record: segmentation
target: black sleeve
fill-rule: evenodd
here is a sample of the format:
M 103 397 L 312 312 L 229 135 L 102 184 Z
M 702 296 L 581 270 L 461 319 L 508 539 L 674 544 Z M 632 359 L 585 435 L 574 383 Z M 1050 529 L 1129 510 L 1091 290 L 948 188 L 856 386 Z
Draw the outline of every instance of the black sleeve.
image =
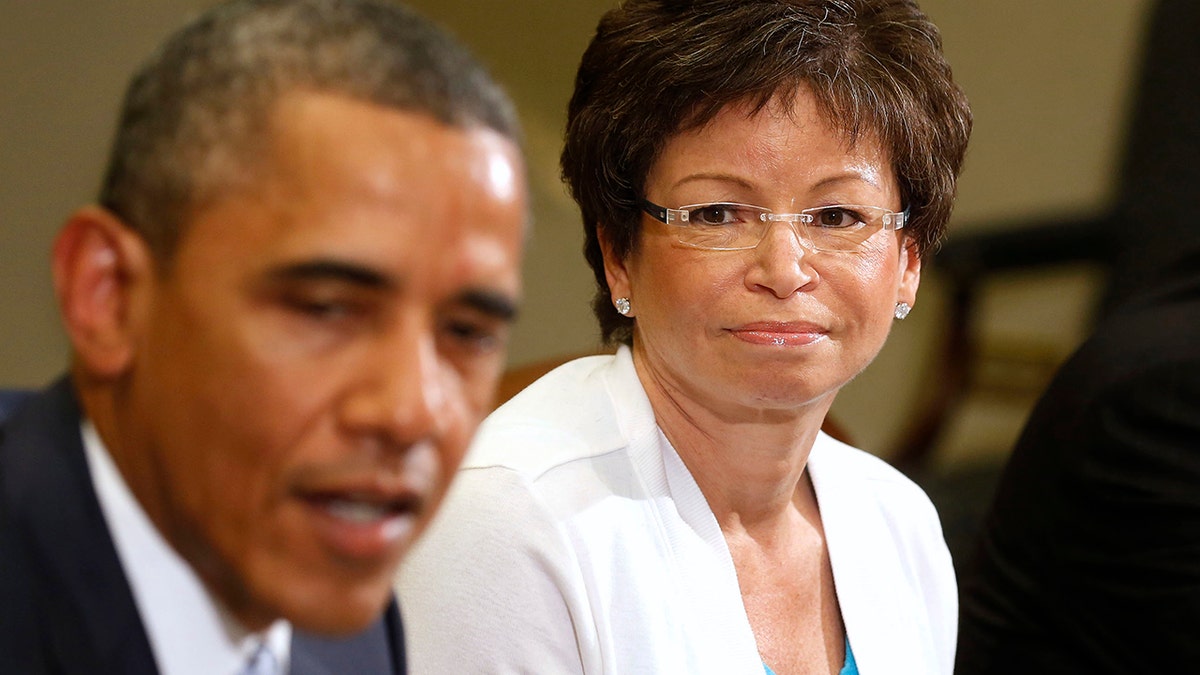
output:
M 1147 362 L 1113 366 L 1114 349 L 1101 350 L 1067 365 L 1037 406 L 1004 474 L 980 541 L 975 565 L 964 575 L 957 673 L 1090 673 L 1178 672 L 1178 665 L 1200 663 L 1200 357 L 1200 347 L 1185 347 L 1180 358 L 1158 355 Z M 1126 334 L 1126 345 L 1138 335 Z

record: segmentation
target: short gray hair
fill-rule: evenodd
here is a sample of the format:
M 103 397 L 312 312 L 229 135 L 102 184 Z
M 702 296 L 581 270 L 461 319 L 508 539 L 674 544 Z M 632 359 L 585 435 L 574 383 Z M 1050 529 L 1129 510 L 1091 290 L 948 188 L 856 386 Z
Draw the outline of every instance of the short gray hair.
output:
M 270 115 L 275 103 L 287 93 L 302 91 L 337 94 L 385 106 L 427 114 L 450 126 L 490 128 L 519 144 L 520 133 L 512 103 L 475 58 L 448 34 L 410 9 L 384 0 L 236 0 L 205 12 L 172 35 L 135 74 L 127 90 L 99 202 L 140 234 L 160 262 L 169 263 L 189 215 L 225 190 L 247 179 L 267 140 Z

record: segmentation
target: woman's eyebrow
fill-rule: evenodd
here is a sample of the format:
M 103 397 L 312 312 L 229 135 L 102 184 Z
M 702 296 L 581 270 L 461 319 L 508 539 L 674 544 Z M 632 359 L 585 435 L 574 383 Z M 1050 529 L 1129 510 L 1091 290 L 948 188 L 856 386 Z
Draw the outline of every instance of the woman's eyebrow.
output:
M 690 174 L 675 182 L 672 187 L 677 187 L 694 182 L 708 181 L 730 183 L 746 189 L 752 189 L 754 186 L 749 180 L 740 176 L 733 174 L 714 172 L 701 172 L 703 173 Z
M 873 170 L 848 170 L 840 173 L 822 178 L 806 189 L 813 190 L 826 188 L 849 182 L 861 182 L 876 188 L 882 188 L 877 171 Z M 693 182 L 709 181 L 729 183 L 745 189 L 752 189 L 756 186 L 746 178 L 733 174 L 714 172 L 704 172 L 688 175 L 675 182 L 673 188 Z
M 859 182 L 864 183 L 873 187 L 883 189 L 878 176 L 878 171 L 872 170 L 849 170 L 844 172 L 823 178 L 810 187 L 813 189 L 820 189 L 850 182 Z

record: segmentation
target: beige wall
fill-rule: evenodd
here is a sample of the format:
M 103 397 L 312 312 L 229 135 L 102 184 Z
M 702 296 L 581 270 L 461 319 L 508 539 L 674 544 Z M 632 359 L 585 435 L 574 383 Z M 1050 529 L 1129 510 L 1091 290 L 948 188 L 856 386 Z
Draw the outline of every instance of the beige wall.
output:
M 58 373 L 67 357 L 50 290 L 47 253 L 56 229 L 69 210 L 91 198 L 99 180 L 121 90 L 135 63 L 187 14 L 211 3 L 193 0 L 0 0 L 0 369 L 0 385 L 39 385 Z M 942 28 L 949 57 L 974 106 L 976 126 L 953 227 L 962 232 L 1032 215 L 1100 209 L 1108 198 L 1146 0 L 925 0 L 923 6 Z M 595 346 L 595 332 L 587 305 L 591 294 L 590 274 L 582 260 L 578 219 L 557 178 L 557 150 L 574 68 L 599 15 L 613 3 L 606 0 L 413 0 L 413 4 L 446 24 L 470 43 L 514 94 L 526 126 L 535 194 L 536 229 L 526 269 L 527 302 L 510 356 L 515 364 Z M 900 432 L 939 336 L 938 279 L 929 274 L 916 312 L 897 329 L 877 363 L 847 388 L 834 410 L 865 448 L 884 452 Z M 989 297 L 989 330 L 1042 333 L 1068 350 L 1083 330 L 1079 308 L 1090 289 L 1086 278 L 1064 277 L 1051 297 L 1037 294 L 1046 281 L 1012 282 Z M 983 412 L 981 427 L 998 424 L 1009 434 L 1024 410 Z

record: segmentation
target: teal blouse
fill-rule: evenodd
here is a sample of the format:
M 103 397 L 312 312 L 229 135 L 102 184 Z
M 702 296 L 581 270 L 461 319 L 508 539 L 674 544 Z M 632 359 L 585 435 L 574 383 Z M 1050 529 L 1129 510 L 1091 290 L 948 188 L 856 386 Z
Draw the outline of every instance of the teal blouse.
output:
M 847 636 L 846 643 L 845 654 L 843 667 L 840 672 L 840 675 L 859 675 L 859 674 Z M 776 675 L 772 669 L 764 663 L 765 675 Z

